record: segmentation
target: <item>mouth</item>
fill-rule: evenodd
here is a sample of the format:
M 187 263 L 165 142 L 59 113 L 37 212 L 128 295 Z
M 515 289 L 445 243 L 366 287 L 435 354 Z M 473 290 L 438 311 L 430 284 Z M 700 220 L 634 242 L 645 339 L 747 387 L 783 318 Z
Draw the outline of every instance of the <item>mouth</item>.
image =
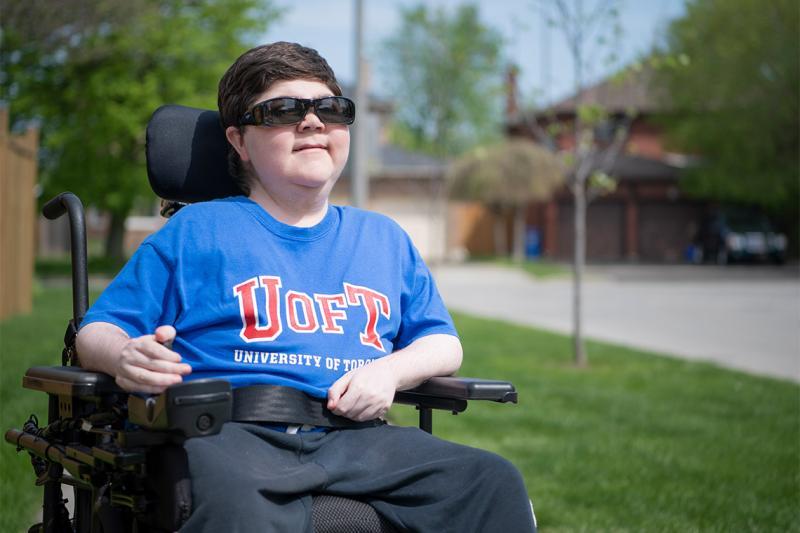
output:
M 300 152 L 312 150 L 327 150 L 327 146 L 320 144 L 305 144 L 307 145 L 302 145 L 294 148 L 293 151 L 296 152 Z

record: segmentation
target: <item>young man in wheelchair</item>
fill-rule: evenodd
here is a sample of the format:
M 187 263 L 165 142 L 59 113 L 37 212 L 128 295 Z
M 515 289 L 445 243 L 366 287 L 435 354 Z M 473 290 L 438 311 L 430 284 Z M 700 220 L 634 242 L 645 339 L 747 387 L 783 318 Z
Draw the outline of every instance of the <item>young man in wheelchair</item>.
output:
M 310 494 L 329 493 L 366 501 L 396 527 L 411 531 L 440 532 L 535 531 L 534 519 L 521 475 L 509 462 L 491 453 L 443 441 L 415 428 L 392 427 L 382 420 L 397 391 L 413 387 L 430 377 L 452 374 L 460 367 L 462 352 L 452 321 L 420 256 L 405 233 L 388 218 L 362 210 L 329 205 L 328 197 L 347 160 L 355 103 L 344 97 L 329 65 L 314 50 L 292 43 L 274 43 L 246 51 L 228 70 L 219 84 L 219 110 L 230 148 L 230 165 L 246 195 L 190 205 L 178 212 L 159 232 L 147 239 L 86 315 L 76 343 L 81 366 L 111 374 L 125 391 L 155 394 L 183 380 L 210 377 L 227 378 L 235 388 L 258 384 L 291 387 L 319 404 L 339 424 L 227 423 L 217 436 L 189 439 L 185 444 L 192 480 L 193 512 L 181 531 L 311 531 Z

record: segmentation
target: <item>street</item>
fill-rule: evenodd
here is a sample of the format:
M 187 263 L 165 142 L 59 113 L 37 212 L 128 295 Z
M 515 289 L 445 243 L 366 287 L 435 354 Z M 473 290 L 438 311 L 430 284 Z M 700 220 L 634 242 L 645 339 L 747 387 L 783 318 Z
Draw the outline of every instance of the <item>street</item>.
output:
M 584 333 L 586 337 L 691 359 L 709 361 L 746 372 L 800 382 L 800 277 L 796 266 L 778 267 L 743 266 L 731 267 L 676 265 L 663 266 L 634 265 L 588 266 L 584 284 Z M 432 270 L 447 306 L 454 310 L 568 334 L 572 333 L 572 274 L 562 277 L 538 280 L 514 268 L 478 263 L 440 265 Z

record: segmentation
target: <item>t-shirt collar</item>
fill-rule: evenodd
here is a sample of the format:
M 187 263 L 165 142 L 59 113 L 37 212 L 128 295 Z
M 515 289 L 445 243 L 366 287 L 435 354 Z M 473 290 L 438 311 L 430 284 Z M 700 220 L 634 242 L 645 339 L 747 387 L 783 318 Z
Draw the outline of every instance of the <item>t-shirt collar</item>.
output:
M 313 226 L 309 227 L 299 227 L 286 224 L 276 219 L 261 206 L 249 198 L 244 196 L 238 196 L 231 199 L 251 214 L 264 226 L 271 232 L 281 237 L 294 240 L 303 241 L 312 241 L 323 237 L 332 228 L 338 223 L 339 217 L 338 210 L 329 204 L 325 216 L 320 222 Z

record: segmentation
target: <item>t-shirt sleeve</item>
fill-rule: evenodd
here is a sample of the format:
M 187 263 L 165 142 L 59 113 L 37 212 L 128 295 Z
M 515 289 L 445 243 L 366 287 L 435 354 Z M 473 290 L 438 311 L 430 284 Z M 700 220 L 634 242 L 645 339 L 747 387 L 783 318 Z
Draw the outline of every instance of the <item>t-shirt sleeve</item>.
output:
M 432 275 L 417 251 L 412 246 L 413 268 L 413 276 L 407 286 L 411 289 L 402 295 L 402 312 L 401 323 L 395 343 L 395 349 L 402 349 L 421 337 L 436 334 L 446 334 L 458 336 L 451 317 L 439 293 Z
M 156 327 L 174 323 L 178 310 L 178 299 L 175 294 L 173 265 L 151 244 L 145 241 L 92 306 L 82 322 L 81 326 L 94 322 L 108 322 L 121 328 L 132 338 L 153 333 Z

